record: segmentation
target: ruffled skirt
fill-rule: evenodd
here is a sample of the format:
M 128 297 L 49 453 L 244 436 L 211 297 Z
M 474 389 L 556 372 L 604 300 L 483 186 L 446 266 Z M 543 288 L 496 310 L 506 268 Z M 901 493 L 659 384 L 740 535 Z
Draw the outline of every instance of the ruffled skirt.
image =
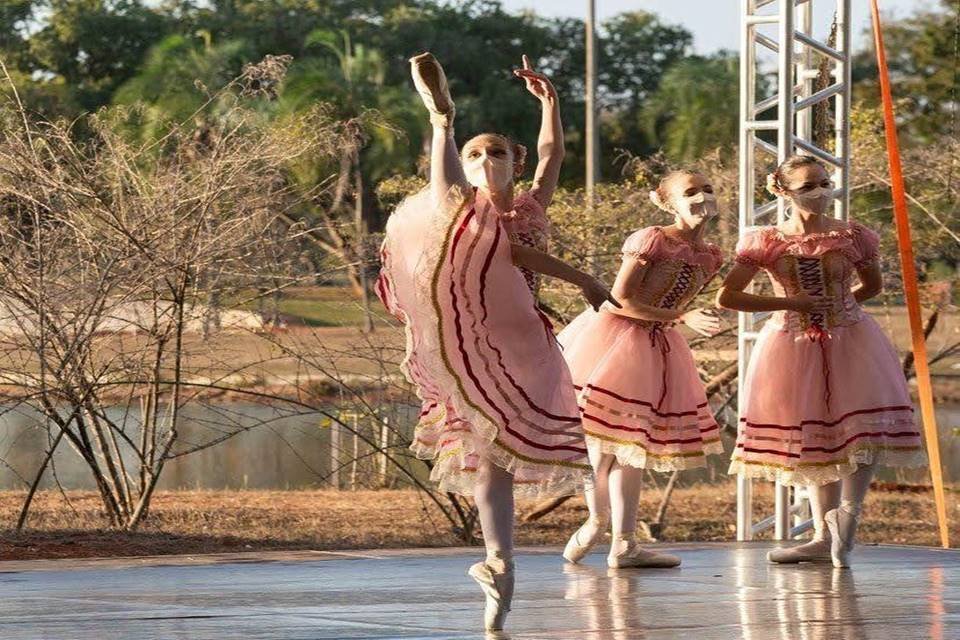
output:
M 745 405 L 742 409 L 736 448 L 732 457 L 730 472 L 780 481 L 785 484 L 827 484 L 853 472 L 859 464 L 878 463 L 889 466 L 923 466 L 926 462 L 920 434 L 916 427 L 909 393 L 897 353 L 873 317 L 867 316 L 851 325 L 832 328 L 828 336 L 815 341 L 800 332 L 781 329 L 775 322 L 768 322 L 760 332 L 744 380 Z
M 578 403 L 591 453 L 607 453 L 615 456 L 620 464 L 660 471 L 668 471 L 706 466 L 706 455 L 723 453 L 718 424 L 713 417 L 689 345 L 677 329 L 660 327 L 604 311 L 586 310 L 558 335 L 578 393 Z
M 443 490 L 472 496 L 479 460 L 485 459 L 513 474 L 518 493 L 535 496 L 578 493 L 590 471 L 571 378 L 546 318 L 540 313 L 520 271 L 512 263 L 510 245 L 493 205 L 480 199 L 455 199 L 452 203 L 437 205 L 426 191 L 405 200 L 389 220 L 381 255 L 382 269 L 377 292 L 387 309 L 404 323 L 407 340 L 403 370 L 422 400 L 422 409 L 411 447 L 418 457 L 432 461 L 431 476 Z

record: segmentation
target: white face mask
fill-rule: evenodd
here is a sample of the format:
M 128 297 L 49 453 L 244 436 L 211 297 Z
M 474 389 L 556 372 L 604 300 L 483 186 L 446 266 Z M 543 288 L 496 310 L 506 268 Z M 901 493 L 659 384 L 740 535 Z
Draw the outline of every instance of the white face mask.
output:
M 834 190 L 832 182 L 828 187 L 819 186 L 802 193 L 791 193 L 791 198 L 806 209 L 822 213 L 827 207 L 833 198 Z
M 475 158 L 467 159 L 464 165 L 464 169 L 467 180 L 472 186 L 493 191 L 500 191 L 505 189 L 513 179 L 514 166 L 507 158 L 500 158 L 489 156 L 484 153 Z
M 710 218 L 715 217 L 718 213 L 718 204 L 715 195 L 710 193 L 706 193 L 702 191 L 692 196 L 679 198 L 677 203 L 679 214 L 693 217 Z

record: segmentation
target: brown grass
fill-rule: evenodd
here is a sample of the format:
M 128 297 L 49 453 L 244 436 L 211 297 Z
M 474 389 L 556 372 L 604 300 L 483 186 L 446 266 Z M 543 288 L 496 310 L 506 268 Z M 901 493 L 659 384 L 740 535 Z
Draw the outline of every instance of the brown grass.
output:
M 26 531 L 17 535 L 12 529 L 23 494 L 16 492 L 0 492 L 0 560 L 187 554 L 239 551 L 311 549 L 320 550 L 448 546 L 460 544 L 437 509 L 414 491 L 323 491 L 192 491 L 158 492 L 148 519 L 137 533 L 120 533 L 104 529 L 97 496 L 89 492 L 71 492 L 72 510 L 57 492 L 39 494 Z M 863 541 L 931 545 L 937 544 L 932 493 L 874 490 L 869 497 L 860 537 Z M 681 488 L 675 492 L 664 537 L 670 541 L 718 541 L 734 539 L 734 484 L 730 484 Z M 582 521 L 586 509 L 578 497 L 536 523 L 518 526 L 519 545 L 561 544 Z M 757 486 L 757 514 L 769 512 L 772 493 L 765 485 Z M 653 516 L 659 496 L 652 489 L 642 499 L 641 518 Z M 960 527 L 957 522 L 958 493 L 948 493 L 952 515 L 954 541 L 960 541 Z M 526 502 L 517 506 L 521 511 L 532 506 Z

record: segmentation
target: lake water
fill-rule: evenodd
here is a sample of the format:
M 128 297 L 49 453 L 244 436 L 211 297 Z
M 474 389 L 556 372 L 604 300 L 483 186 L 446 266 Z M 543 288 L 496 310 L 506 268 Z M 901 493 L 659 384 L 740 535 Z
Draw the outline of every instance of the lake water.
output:
M 179 450 L 187 446 L 205 443 L 228 433 L 237 434 L 214 446 L 169 462 L 158 485 L 162 488 L 241 489 L 280 489 L 330 487 L 332 433 L 328 421 L 319 415 L 285 415 L 269 407 L 253 404 L 229 403 L 224 405 L 189 407 L 184 413 Z M 21 489 L 25 484 L 18 477 L 31 478 L 42 458 L 47 442 L 47 432 L 34 415 L 10 412 L 0 419 L 0 489 Z M 941 450 L 946 481 L 960 484 L 960 436 L 953 433 L 960 428 L 960 405 L 943 405 L 938 408 Z M 74 450 L 63 441 L 54 459 L 57 477 L 66 489 L 94 489 L 89 472 Z M 379 480 L 380 459 L 372 455 L 364 458 L 355 472 L 360 481 L 374 487 Z M 685 473 L 685 479 L 719 479 L 725 475 L 726 460 L 716 460 L 710 469 Z M 930 482 L 925 470 L 895 473 L 888 470 L 881 473 L 879 479 Z M 405 447 L 397 445 L 398 435 L 391 440 L 396 455 L 403 458 L 410 469 L 423 474 L 423 465 L 410 459 Z M 412 409 L 392 407 L 394 424 L 411 425 L 414 416 Z M 349 458 L 353 450 L 353 439 L 345 433 L 341 437 L 341 448 Z M 348 465 L 339 472 L 341 487 L 350 483 L 352 468 Z M 137 438 L 136 415 L 129 416 L 131 438 Z M 49 469 L 41 486 L 48 488 L 56 486 Z M 732 449 L 732 438 L 726 437 L 726 451 Z M 126 460 L 132 465 L 133 459 L 127 450 Z

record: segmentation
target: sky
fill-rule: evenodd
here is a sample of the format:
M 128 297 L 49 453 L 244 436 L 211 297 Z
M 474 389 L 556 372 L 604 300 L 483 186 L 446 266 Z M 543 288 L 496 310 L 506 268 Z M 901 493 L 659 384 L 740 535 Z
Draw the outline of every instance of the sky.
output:
M 720 49 L 738 50 L 739 0 L 595 0 L 599 20 L 621 12 L 641 9 L 658 14 L 665 22 L 683 25 L 693 33 L 695 50 L 699 53 L 710 53 Z M 587 0 L 502 0 L 505 7 L 516 10 L 529 9 L 543 16 L 582 16 L 586 10 Z M 853 21 L 854 47 L 859 48 L 868 44 L 870 16 L 868 0 L 853 0 Z M 884 16 L 905 17 L 924 7 L 931 8 L 938 4 L 932 0 L 880 0 L 880 6 Z M 818 0 L 814 4 L 814 12 L 823 11 L 816 22 L 815 34 L 825 29 L 832 19 L 834 3 L 827 0 Z

